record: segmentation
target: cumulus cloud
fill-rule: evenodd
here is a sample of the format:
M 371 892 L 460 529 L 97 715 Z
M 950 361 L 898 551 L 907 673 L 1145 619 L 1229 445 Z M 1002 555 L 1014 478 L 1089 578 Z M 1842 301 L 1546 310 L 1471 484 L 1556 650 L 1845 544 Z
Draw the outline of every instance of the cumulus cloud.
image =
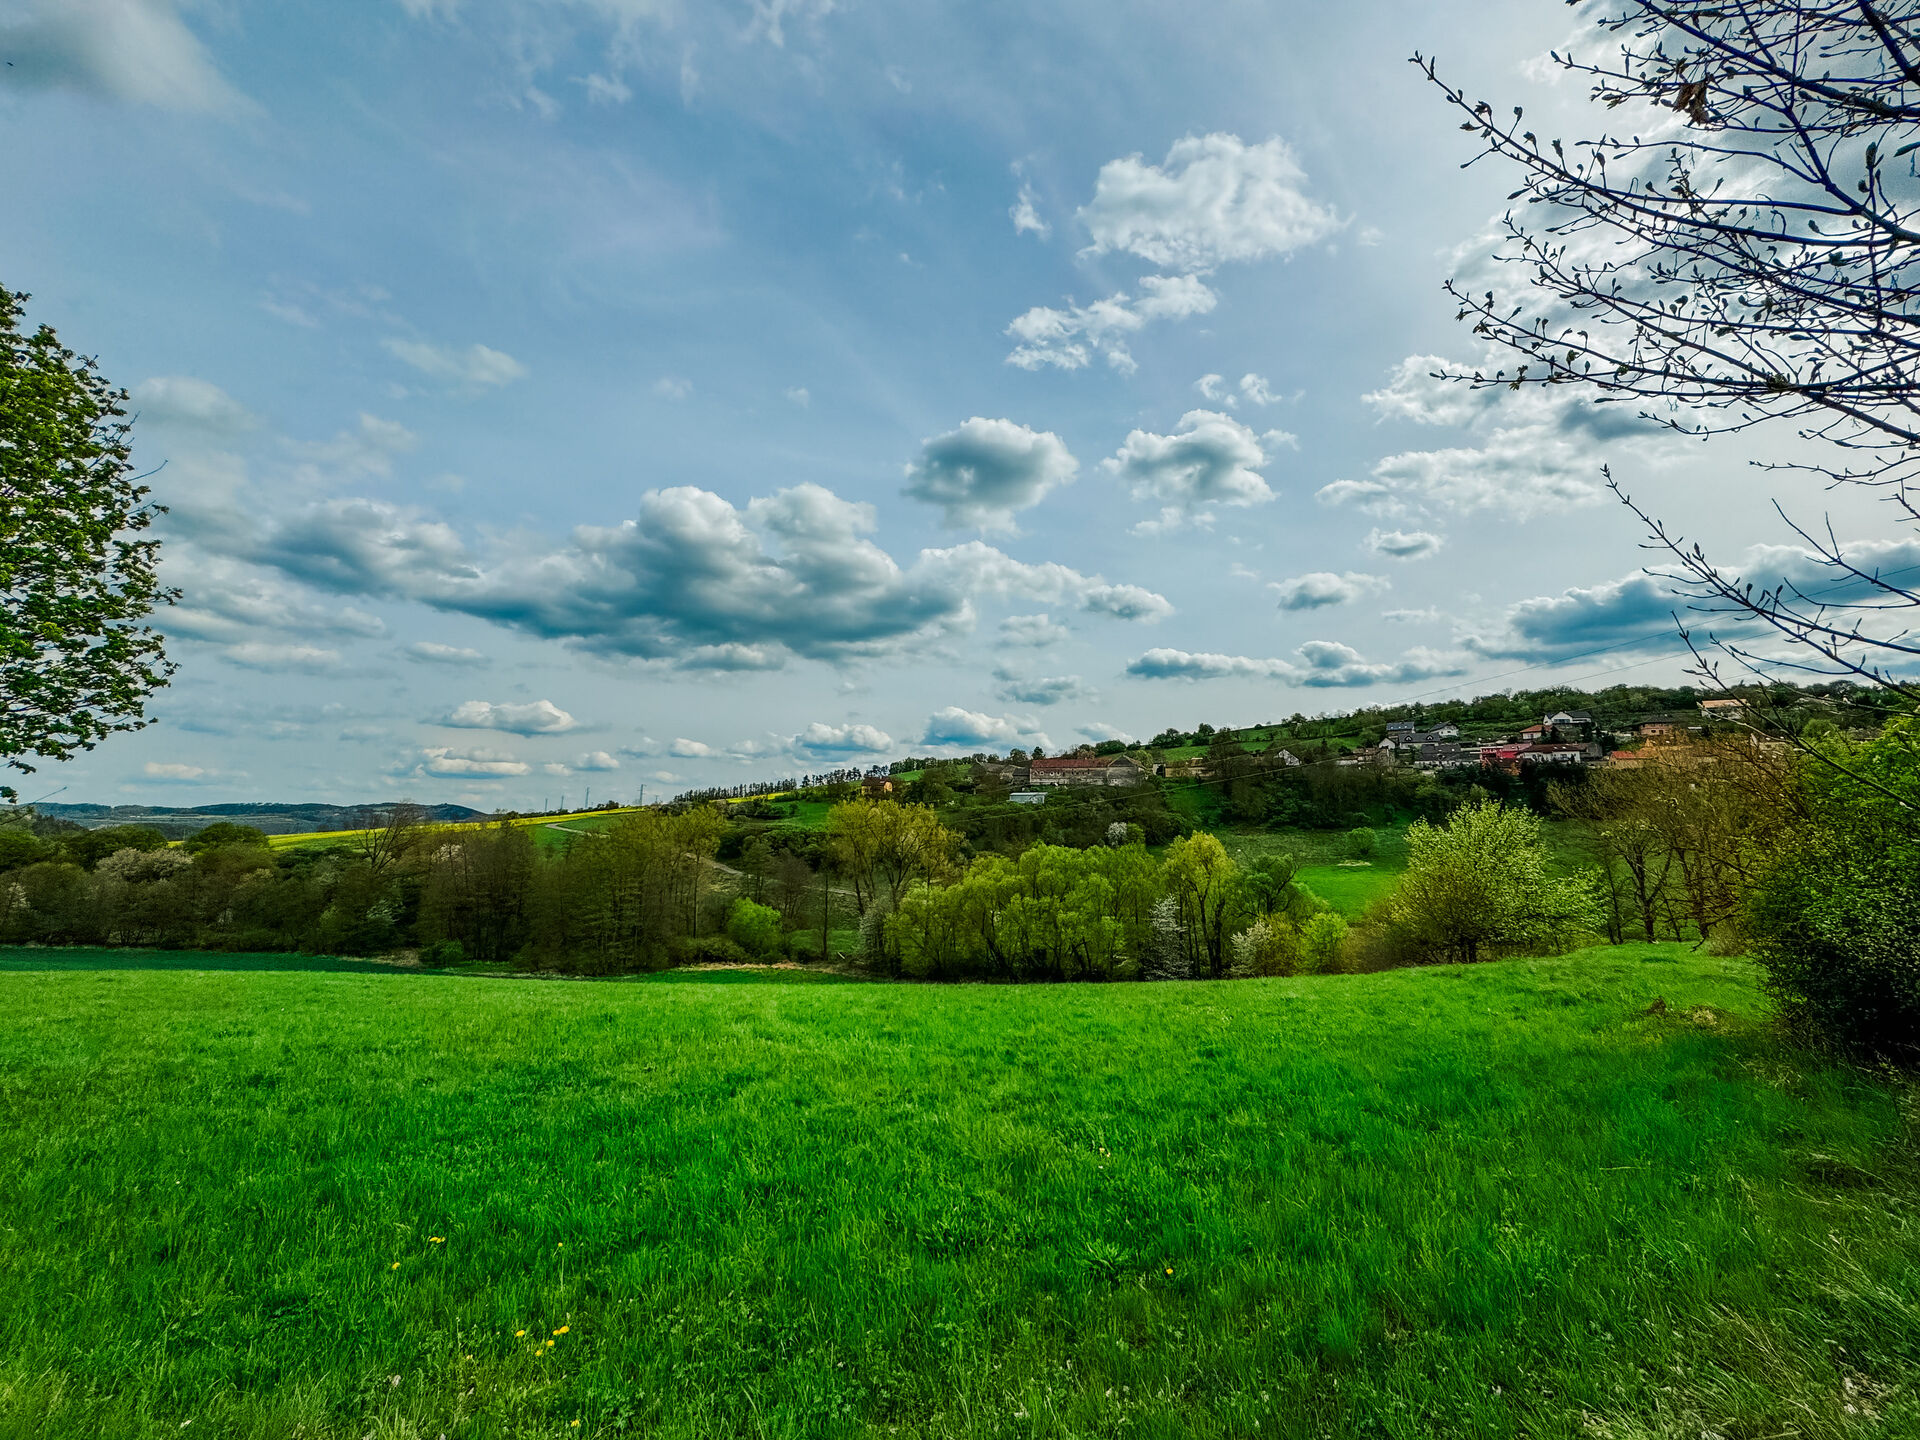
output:
M 225 391 L 206 380 L 189 376 L 161 376 L 149 378 L 134 386 L 130 393 L 136 415 L 142 423 L 194 429 L 214 436 L 233 437 L 255 428 L 259 419 Z
M 0 83 L 29 88 L 63 88 L 121 103 L 186 112 L 234 114 L 252 108 L 220 74 L 208 52 L 180 17 L 174 0 L 22 0 L 0 19 Z
M 1258 470 L 1270 463 L 1269 448 L 1292 441 L 1280 431 L 1261 436 L 1225 413 L 1196 409 L 1185 414 L 1171 436 L 1140 430 L 1132 431 L 1116 455 L 1102 462 L 1103 468 L 1130 488 L 1135 500 L 1160 500 L 1164 508 L 1158 528 L 1190 518 L 1217 504 L 1244 506 L 1271 501 L 1276 496 Z
M 1308 610 L 1349 603 L 1391 589 L 1391 582 L 1384 577 L 1360 572 L 1312 572 L 1271 585 L 1279 597 L 1278 608 L 1288 611 Z
M 1006 362 L 1029 371 L 1050 367 L 1070 371 L 1082 369 L 1099 355 L 1115 370 L 1131 374 L 1137 367 L 1125 339 L 1157 320 L 1176 320 L 1213 311 L 1219 296 L 1195 275 L 1141 277 L 1137 300 L 1122 291 L 1084 306 L 1069 301 L 1065 309 L 1036 305 L 1009 324 L 1005 333 L 1017 342 Z
M 905 495 L 943 507 L 944 522 L 949 528 L 1013 531 L 1015 513 L 1038 504 L 1049 491 L 1074 480 L 1079 464 L 1053 432 L 1039 432 L 1005 419 L 988 419 L 975 416 L 956 429 L 924 441 L 920 458 L 906 467 Z
M 430 747 L 421 751 L 421 762 L 411 773 L 433 778 L 460 779 L 520 777 L 531 773 L 531 766 L 507 754 L 486 750 L 457 750 L 450 747 Z
M 1093 690 L 1077 675 L 1032 678 L 1021 676 L 1005 669 L 996 670 L 996 678 L 1001 682 L 998 693 L 1002 699 L 1021 703 L 1048 706 L 1070 701 L 1095 699 Z
M 1478 390 L 1438 376 L 1473 372 L 1474 367 L 1433 354 L 1406 357 L 1394 368 L 1386 385 L 1361 397 L 1381 418 L 1430 427 L 1465 428 L 1471 443 L 1401 452 L 1384 457 L 1373 468 L 1374 481 L 1401 500 L 1459 512 L 1496 508 L 1520 520 L 1573 506 L 1595 504 L 1605 497 L 1594 446 L 1630 446 L 1649 463 L 1670 452 L 1670 442 L 1625 407 L 1592 403 L 1571 387 Z
M 343 663 L 338 650 L 307 645 L 264 642 L 247 642 L 229 646 L 220 652 L 221 658 L 234 665 L 249 669 L 271 672 L 324 672 L 336 669 Z
M 694 389 L 692 382 L 680 377 L 668 375 L 657 379 L 652 388 L 655 395 L 669 400 L 680 401 L 690 398 Z
M 1101 722 L 1093 722 L 1078 728 L 1078 732 L 1087 739 L 1096 743 L 1117 740 L 1129 745 L 1136 743 L 1135 736 L 1114 726 Z
M 191 782 L 201 780 L 209 773 L 204 767 L 175 762 L 145 762 L 143 772 L 148 779 Z
M 1375 528 L 1365 539 L 1365 545 L 1376 553 L 1402 560 L 1425 558 L 1438 552 L 1444 543 L 1443 537 L 1427 531 L 1388 531 Z
M 1127 666 L 1127 674 L 1140 678 L 1200 681 L 1233 678 L 1273 679 L 1311 688 L 1359 688 L 1385 682 L 1402 682 L 1462 674 L 1466 667 L 1459 658 L 1417 646 L 1397 662 L 1368 662 L 1351 647 L 1331 641 L 1309 641 L 1297 648 L 1295 661 L 1169 649 L 1150 649 Z
M 1071 632 L 1065 627 L 1051 620 L 1047 613 L 1011 616 L 1003 620 L 998 628 L 1002 643 L 1017 646 L 1039 648 L 1051 645 L 1067 639 Z
M 526 377 L 529 372 L 523 364 L 507 354 L 478 343 L 461 348 L 399 338 L 390 338 L 382 342 L 385 349 L 403 362 L 430 377 L 459 387 L 476 390 L 501 386 Z
M 483 668 L 491 664 L 488 656 L 475 649 L 453 646 L 438 642 L 423 641 L 407 645 L 402 652 L 409 660 L 419 663 L 462 667 Z
M 1157 593 L 1056 565 L 1022 563 L 979 541 L 924 552 L 905 569 L 867 537 L 875 523 L 873 506 L 846 501 L 816 485 L 800 485 L 737 508 L 713 493 L 688 486 L 648 492 L 638 499 L 638 518 L 613 527 L 580 526 L 563 542 L 545 545 L 521 535 L 476 554 L 449 525 L 410 509 L 371 499 L 327 499 L 269 524 L 245 547 L 246 555 L 334 593 L 403 598 L 605 654 L 711 669 L 775 668 L 796 656 L 832 661 L 879 656 L 974 624 L 974 598 L 1029 599 L 1125 620 L 1154 620 L 1173 608 Z
M 495 730 L 527 736 L 562 733 L 577 728 L 578 721 L 550 701 L 543 699 L 527 703 L 495 703 L 479 700 L 464 701 L 436 723 L 454 728 Z
M 1320 504 L 1337 507 L 1350 504 L 1369 513 L 1382 514 L 1396 512 L 1404 508 L 1395 498 L 1391 487 L 1380 481 L 1357 481 L 1344 479 L 1332 482 L 1316 491 L 1316 499 Z
M 1015 204 L 1009 209 L 1009 216 L 1013 223 L 1016 234 L 1032 232 L 1044 241 L 1051 235 L 1051 225 L 1041 217 L 1036 206 L 1036 197 L 1029 183 L 1022 181 Z
M 667 753 L 673 757 L 697 759 L 714 758 L 719 752 L 709 744 L 680 737 L 670 742 Z
M 1237 408 L 1243 397 L 1250 403 L 1264 407 L 1281 402 L 1281 398 L 1273 393 L 1266 378 L 1251 372 L 1242 376 L 1236 387 L 1230 386 L 1223 376 L 1217 373 L 1209 373 L 1193 383 L 1194 387 L 1202 396 L 1210 401 L 1228 408 Z
M 377 616 L 351 605 L 327 604 L 278 575 L 195 549 L 175 554 L 168 578 L 180 577 L 181 599 L 168 616 L 168 631 L 212 642 L 240 645 L 256 644 L 262 631 L 289 632 L 303 638 L 328 635 L 374 638 L 386 633 L 386 624 Z
M 794 752 L 821 757 L 884 753 L 894 748 L 894 742 L 888 734 L 868 724 L 848 724 L 833 726 L 814 721 L 791 741 Z
M 948 705 L 930 717 L 921 743 L 942 746 L 987 746 L 1016 743 L 1022 736 L 1037 734 L 1030 727 L 1011 717 L 993 716 Z M 1039 736 L 1039 743 L 1046 744 L 1045 736 Z
M 619 760 L 605 750 L 597 750 L 584 753 L 576 759 L 573 766 L 575 770 L 583 772 L 606 772 L 618 770 L 620 766 Z
M 1668 649 L 1677 642 L 1674 612 L 1684 613 L 1684 603 L 1662 582 L 1642 572 L 1590 587 L 1570 587 L 1558 595 L 1526 598 L 1509 607 L 1502 629 L 1490 635 L 1471 635 L 1463 642 L 1477 654 L 1551 663 L 1607 647 Z
M 1186 137 L 1174 143 L 1162 165 L 1147 164 L 1138 154 L 1109 162 L 1100 170 L 1093 199 L 1077 213 L 1091 235 L 1093 252 L 1127 251 L 1163 268 L 1192 272 L 1211 269 L 1225 262 L 1255 260 L 1288 253 L 1328 237 L 1343 224 L 1331 209 L 1306 198 L 1306 177 L 1287 143 L 1277 138 L 1250 146 L 1231 133 Z

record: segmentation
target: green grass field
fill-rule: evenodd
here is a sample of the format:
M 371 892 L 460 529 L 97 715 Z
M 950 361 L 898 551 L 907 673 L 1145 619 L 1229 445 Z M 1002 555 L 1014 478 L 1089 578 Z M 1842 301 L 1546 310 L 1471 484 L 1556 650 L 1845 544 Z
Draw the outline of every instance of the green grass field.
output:
M 932 1436 L 1481 1437 L 1889 1437 L 1920 1435 L 1920 1249 L 1910 1096 L 1886 1081 L 1790 1056 L 1772 1037 L 1746 965 L 1662 946 L 1356 977 L 1099 987 L 947 987 L 830 983 L 802 972 L 690 973 L 625 984 L 323 971 L 81 970 L 52 952 L 8 951 L 0 985 L 0 1437 L 117 1437 Z

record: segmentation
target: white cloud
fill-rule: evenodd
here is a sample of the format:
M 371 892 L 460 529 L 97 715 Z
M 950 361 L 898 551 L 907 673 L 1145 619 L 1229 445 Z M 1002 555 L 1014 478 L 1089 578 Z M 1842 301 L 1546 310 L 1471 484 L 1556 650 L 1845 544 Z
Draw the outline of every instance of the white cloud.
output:
M 1006 362 L 1029 371 L 1050 366 L 1069 371 L 1084 368 L 1098 354 L 1113 368 L 1127 374 L 1138 368 L 1124 340 L 1153 321 L 1180 319 L 1214 310 L 1219 296 L 1197 277 L 1149 275 L 1138 281 L 1143 294 L 1136 301 L 1123 291 L 1082 307 L 1069 301 L 1067 309 L 1035 306 L 1010 323 L 1005 333 L 1018 342 Z
M 1332 482 L 1316 491 L 1316 500 L 1323 505 L 1342 506 L 1350 504 L 1369 513 L 1397 512 L 1403 508 L 1395 498 L 1391 487 L 1379 481 L 1357 481 L 1344 479 Z
M 1351 647 L 1332 641 L 1308 641 L 1296 649 L 1296 661 L 1161 648 L 1148 651 L 1128 665 L 1127 673 L 1138 678 L 1200 680 L 1250 678 L 1278 680 L 1309 688 L 1360 688 L 1386 682 L 1405 682 L 1466 673 L 1462 659 L 1421 647 L 1412 648 L 1399 662 L 1369 663 Z
M 583 88 L 590 103 L 597 105 L 623 105 L 632 98 L 632 91 L 620 78 L 595 73 L 591 73 L 576 80 Z
M 906 467 L 905 495 L 943 507 L 945 524 L 951 528 L 977 528 L 983 531 L 1013 531 L 1015 513 L 1038 504 L 1051 489 L 1073 482 L 1079 464 L 1056 434 L 1036 431 L 1007 419 L 988 419 L 975 416 L 956 429 L 924 441 L 920 458 Z
M 208 772 L 204 767 L 174 762 L 146 762 L 142 772 L 150 779 L 181 781 L 193 781 L 202 779 Z
M 1196 409 L 1184 415 L 1173 435 L 1160 435 L 1142 430 L 1132 431 L 1117 454 L 1102 462 L 1103 468 L 1130 487 L 1135 500 L 1159 500 L 1167 506 L 1157 529 L 1193 516 L 1215 504 L 1243 506 L 1271 501 L 1276 496 L 1258 470 L 1269 463 L 1268 446 L 1291 440 L 1277 431 L 1261 437 L 1225 413 Z
M 479 668 L 487 667 L 491 662 L 488 656 L 477 650 L 437 642 L 423 641 L 407 645 L 403 652 L 407 658 L 418 663 Z
M 675 401 L 684 401 L 692 395 L 694 387 L 690 380 L 668 375 L 657 379 L 652 388 L 656 396 Z
M 1204 680 L 1234 677 L 1289 678 L 1297 673 L 1296 667 L 1280 659 L 1262 659 L 1211 652 L 1190 652 L 1171 648 L 1157 647 L 1146 652 L 1126 666 L 1126 673 L 1139 678 Z
M 511 356 L 478 343 L 461 348 L 390 337 L 381 343 L 386 350 L 408 365 L 432 378 L 470 389 L 498 387 L 526 377 L 529 372 L 525 366 Z
M 1114 726 L 1101 722 L 1094 722 L 1078 727 L 1078 733 L 1094 743 L 1117 740 L 1130 745 L 1136 743 L 1135 736 Z
M 1279 403 L 1282 397 L 1274 394 L 1267 379 L 1255 373 L 1248 372 L 1238 382 L 1241 395 L 1251 403 L 1264 407 Z
M 525 776 L 531 772 L 530 765 L 504 753 L 486 750 L 456 750 L 449 747 L 430 747 L 421 751 L 422 761 L 411 773 L 433 778 L 501 778 Z
M 250 669 L 272 672 L 324 672 L 338 668 L 343 660 L 338 650 L 297 644 L 281 644 L 266 642 L 248 642 L 230 646 L 220 652 L 221 658 L 234 665 Z
M 0 19 L 0 83 L 37 88 L 65 88 L 121 103 L 188 112 L 237 115 L 253 107 L 224 80 L 203 45 L 184 23 L 173 0 L 17 0 Z
M 1023 677 L 1002 668 L 995 673 L 1000 683 L 998 692 L 1001 699 L 1027 704 L 1047 706 L 1070 701 L 1083 701 L 1095 698 L 1095 692 L 1077 675 L 1033 678 Z
M 494 703 L 481 700 L 464 701 L 436 723 L 453 728 L 497 730 L 522 735 L 556 734 L 577 728 L 578 721 L 550 701 L 543 699 L 528 703 Z
M 187 376 L 160 376 L 141 381 L 130 393 L 137 417 L 142 423 L 178 426 L 229 438 L 255 428 L 260 420 L 221 388 L 203 379 Z
M 583 753 L 574 763 L 573 768 L 578 771 L 587 772 L 608 772 L 620 769 L 619 760 L 604 750 L 597 750 Z
M 887 733 L 867 724 L 848 724 L 833 726 L 814 721 L 791 740 L 792 749 L 796 752 L 819 757 L 885 753 L 894 748 L 894 741 Z
M 315 488 L 347 480 L 371 477 L 390 478 L 393 458 L 417 448 L 418 438 L 402 424 L 363 412 L 359 415 L 357 429 L 338 432 L 331 440 L 320 442 L 289 442 L 288 447 L 297 459 L 296 484 Z
M 676 758 L 704 759 L 716 757 L 719 752 L 706 743 L 683 738 L 675 738 L 669 745 L 667 753 Z
M 1277 138 L 1250 146 L 1229 133 L 1186 137 L 1174 143 L 1161 167 L 1146 163 L 1138 154 L 1108 162 L 1100 171 L 1093 199 L 1077 213 L 1092 237 L 1093 252 L 1127 251 L 1163 268 L 1189 272 L 1209 270 L 1229 261 L 1247 261 L 1285 254 L 1328 237 L 1343 225 L 1332 210 L 1308 199 L 1303 192 L 1306 177 L 1288 144 Z
M 500 538 L 479 555 L 449 526 L 413 510 L 370 499 L 325 500 L 268 526 L 264 537 L 242 544 L 247 555 L 333 592 L 407 599 L 602 653 L 710 669 L 774 669 L 796 656 L 833 661 L 885 655 L 974 625 L 973 597 L 988 596 L 1074 604 L 1084 612 L 1128 620 L 1153 620 L 1172 611 L 1164 596 L 1055 564 L 1024 564 L 979 541 L 924 551 L 905 569 L 866 537 L 876 524 L 873 506 L 849 502 L 816 485 L 799 485 L 738 507 L 693 486 L 647 492 L 638 499 L 639 518 L 614 527 L 578 526 L 566 541 L 544 546 L 524 535 Z
M 1350 603 L 1390 589 L 1392 584 L 1384 577 L 1358 572 L 1311 572 L 1269 586 L 1279 595 L 1278 608 L 1288 611 L 1305 610 Z
M 1427 531 L 1387 531 L 1376 528 L 1366 537 L 1364 544 L 1372 551 L 1395 559 L 1406 560 L 1425 558 L 1437 553 L 1444 543 L 1443 537 Z
M 791 387 L 784 392 L 787 399 L 804 409 L 810 407 L 811 398 L 809 390 L 805 387 Z
M 1051 225 L 1040 216 L 1035 204 L 1036 197 L 1029 183 L 1022 181 L 1016 202 L 1009 212 L 1016 234 L 1032 232 L 1044 241 L 1051 235 Z
M 1069 638 L 1071 633 L 1067 628 L 1052 621 L 1047 613 L 1006 617 L 1000 624 L 999 633 L 1002 643 L 1017 646 L 1039 648 L 1049 646 Z
M 1194 388 L 1207 400 L 1231 409 L 1237 408 L 1242 398 L 1252 404 L 1264 407 L 1279 403 L 1282 397 L 1275 395 L 1265 377 L 1249 372 L 1241 377 L 1236 388 L 1230 386 L 1220 373 L 1208 373 L 1194 383 Z
M 169 552 L 167 578 L 178 581 L 183 596 L 167 617 L 168 631 L 203 640 L 240 646 L 266 643 L 257 639 L 263 631 L 277 630 L 305 638 L 333 635 L 372 638 L 386 634 L 386 624 L 377 616 L 353 606 L 325 603 L 274 573 L 203 552 L 198 546 Z
M 1015 718 L 989 715 L 948 705 L 930 717 L 921 743 L 942 746 L 984 746 L 1015 742 L 1024 736 L 1035 736 L 1043 746 L 1048 743 L 1044 735 Z

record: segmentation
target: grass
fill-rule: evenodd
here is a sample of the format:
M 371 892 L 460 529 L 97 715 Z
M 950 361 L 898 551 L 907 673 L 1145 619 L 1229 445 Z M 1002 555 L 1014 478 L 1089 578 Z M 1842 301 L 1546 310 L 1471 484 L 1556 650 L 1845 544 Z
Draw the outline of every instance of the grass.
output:
M 565 842 L 562 834 L 558 839 L 549 827 L 564 826 L 574 829 L 595 829 L 611 823 L 625 814 L 635 813 L 636 806 L 617 810 L 595 810 L 562 815 L 522 816 L 508 822 L 515 826 L 535 829 L 536 842 L 544 847 Z M 347 843 L 370 832 L 361 829 L 327 832 L 308 832 L 269 836 L 269 848 L 278 851 L 320 845 L 330 846 Z M 489 820 L 436 824 L 435 830 L 454 830 L 484 828 L 500 822 Z
M 869 1436 L 1434 1437 L 1864 1437 L 1920 1434 L 1920 1254 L 1909 1100 L 1892 1084 L 1783 1053 L 1744 963 L 1644 945 L 1538 961 L 1284 981 L 1094 987 L 828 985 L 794 972 L 685 974 L 628 985 L 335 973 L 44 969 L 46 952 L 12 952 L 0 991 L 0 1437 L 181 1437 Z

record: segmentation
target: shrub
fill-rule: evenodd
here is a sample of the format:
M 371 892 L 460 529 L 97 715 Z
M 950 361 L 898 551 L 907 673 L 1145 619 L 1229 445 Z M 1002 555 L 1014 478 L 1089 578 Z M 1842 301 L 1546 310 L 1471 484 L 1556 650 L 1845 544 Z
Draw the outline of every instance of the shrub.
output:
M 1349 830 L 1346 837 L 1348 850 L 1351 857 L 1357 859 L 1368 859 L 1376 852 L 1378 841 L 1377 833 L 1370 827 L 1362 826 Z
M 674 964 L 681 965 L 747 963 L 753 958 L 735 942 L 724 936 L 711 935 L 698 937 L 681 937 L 670 942 L 669 951 Z
M 1761 880 L 1749 903 L 1744 927 L 1786 1024 L 1805 1037 L 1910 1064 L 1920 1062 L 1920 843 L 1914 837 L 1909 805 L 1920 798 L 1920 721 L 1907 717 L 1891 722 L 1880 737 L 1856 747 L 1835 736 L 1828 740 L 1845 771 L 1812 766 L 1801 779 L 1809 818 Z
M 742 897 L 734 901 L 729 911 L 726 924 L 726 936 L 748 954 L 759 957 L 775 954 L 781 950 L 783 937 L 780 913 L 775 909 Z
M 1597 924 L 1599 917 L 1590 877 L 1556 878 L 1548 874 L 1539 818 L 1523 808 L 1494 801 L 1466 803 L 1441 827 L 1418 819 L 1407 831 L 1409 867 L 1387 905 L 1391 923 L 1425 956 L 1471 962 L 1501 954 L 1543 950 Z
M 1299 942 L 1283 922 L 1263 918 L 1256 920 L 1246 929 L 1233 937 L 1231 943 L 1232 962 L 1228 973 L 1237 978 L 1293 975 L 1301 969 L 1301 951 Z
M 1307 970 L 1320 973 L 1335 973 L 1350 970 L 1346 957 L 1349 926 L 1343 917 L 1329 909 L 1312 915 L 1302 927 L 1301 946 Z
M 443 968 L 464 963 L 467 957 L 464 944 L 456 939 L 443 939 L 424 946 L 420 953 L 421 962 L 428 967 Z

